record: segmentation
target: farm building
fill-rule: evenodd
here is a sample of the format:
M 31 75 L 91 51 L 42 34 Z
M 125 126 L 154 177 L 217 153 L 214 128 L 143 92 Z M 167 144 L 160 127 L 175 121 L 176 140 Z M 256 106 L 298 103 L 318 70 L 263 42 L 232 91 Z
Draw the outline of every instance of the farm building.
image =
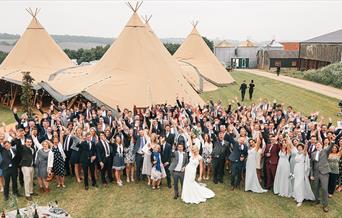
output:
M 219 60 L 223 63 L 228 67 L 239 68 L 256 68 L 257 64 L 256 54 L 260 48 L 260 47 L 253 42 L 249 40 L 244 41 L 238 46 L 234 46 L 230 44 L 224 40 L 216 46 L 214 51 Z
M 257 64 L 259 69 L 268 70 L 272 70 L 270 69 L 275 68 L 278 66 L 281 68 L 289 68 L 287 69 L 296 68 L 298 67 L 299 58 L 298 60 L 298 51 L 275 50 L 269 50 L 263 49 L 258 51 L 257 58 Z
M 299 68 L 300 70 L 304 70 L 315 69 L 325 66 L 329 64 L 341 61 L 342 57 L 342 29 L 319 36 L 300 43 L 299 54 L 300 61 Z
M 281 43 L 283 46 L 283 50 L 290 51 L 298 51 L 299 49 L 299 42 L 281 42 Z

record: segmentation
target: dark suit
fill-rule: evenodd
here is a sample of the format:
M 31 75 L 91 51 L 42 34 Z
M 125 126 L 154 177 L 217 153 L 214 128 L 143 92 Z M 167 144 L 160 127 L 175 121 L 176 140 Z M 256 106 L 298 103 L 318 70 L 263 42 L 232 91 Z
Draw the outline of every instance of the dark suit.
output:
M 175 139 L 175 134 L 169 133 L 165 133 L 166 141 L 166 142 L 172 146 L 173 146 Z
M 271 188 L 273 185 L 274 180 L 278 163 L 279 156 L 279 152 L 281 148 L 281 146 L 280 144 L 276 144 L 272 145 L 273 144 L 267 144 L 264 153 L 266 169 L 266 189 L 271 189 Z
M 18 151 L 14 159 L 14 160 L 16 163 L 16 165 L 19 177 L 19 182 L 22 187 L 24 184 L 23 173 L 22 173 L 20 164 L 21 158 L 21 153 L 19 152 Z M 20 141 L 22 140 L 17 138 L 15 139 L 11 142 L 13 148 L 14 147 L 15 149 L 16 150 L 22 146 L 25 146 L 23 145 L 25 144 Z
M 238 187 L 240 184 L 242 169 L 244 165 L 245 160 L 247 156 L 247 146 L 245 145 L 244 144 L 242 149 L 242 147 L 239 143 L 231 138 L 230 141 L 232 145 L 232 151 L 230 155 L 229 154 L 229 159 L 232 163 L 231 187 Z M 240 159 L 243 158 L 243 160 Z
M 66 175 L 69 176 L 72 172 L 73 176 L 75 174 L 73 165 L 70 162 L 71 154 L 72 150 L 70 149 L 72 144 L 73 144 L 73 140 L 71 136 L 70 135 L 66 135 L 64 138 L 63 147 L 64 152 L 66 156 L 65 163 L 65 167 Z M 69 138 L 70 136 L 70 140 Z
M 88 170 L 90 170 L 90 174 L 92 182 L 92 186 L 95 186 L 96 184 L 95 171 L 95 159 L 92 163 L 91 158 L 91 157 L 96 156 L 96 150 L 95 146 L 96 146 L 93 142 L 83 141 L 83 142 L 79 144 L 80 160 L 83 169 L 84 177 L 84 183 L 85 187 L 88 187 Z
M 10 151 L 5 149 L 0 144 L 0 152 L 2 156 L 2 160 L 1 165 L 0 165 L 3 171 L 4 181 L 5 181 L 4 188 L 4 195 L 8 200 L 9 194 L 9 185 L 11 179 L 12 181 L 12 190 L 13 194 L 18 194 L 17 181 L 17 177 L 18 173 L 17 168 L 15 157 L 16 156 L 16 152 L 13 148 L 12 150 L 14 157 Z
M 138 136 L 136 140 L 136 142 L 134 146 L 133 154 L 135 155 L 136 169 L 136 177 L 138 181 L 142 179 L 142 174 L 141 176 L 142 171 L 143 159 L 144 158 L 143 154 L 141 150 L 146 143 L 146 139 L 143 137 Z
M 221 182 L 223 182 L 224 168 L 225 158 L 227 154 L 228 148 L 228 144 L 224 141 L 215 141 L 212 154 L 213 178 L 214 183 Z
M 169 143 L 165 143 L 165 145 L 161 145 L 162 150 L 161 153 L 161 160 L 164 165 L 167 161 L 168 163 L 168 165 L 166 166 L 164 166 L 167 177 L 167 184 L 170 189 L 171 185 L 171 177 L 169 169 L 170 163 L 171 165 L 172 148 L 170 144 Z
M 113 182 L 112 167 L 113 154 L 112 145 L 111 147 L 107 142 L 108 146 L 105 150 L 105 146 L 100 139 L 96 146 L 96 159 L 97 157 L 99 164 L 101 161 L 104 165 L 102 169 L 101 170 L 101 179 L 103 184 L 107 184 L 106 177 L 105 178 L 106 173 L 106 171 L 110 182 Z M 109 154 L 106 158 L 106 149 L 107 149 Z

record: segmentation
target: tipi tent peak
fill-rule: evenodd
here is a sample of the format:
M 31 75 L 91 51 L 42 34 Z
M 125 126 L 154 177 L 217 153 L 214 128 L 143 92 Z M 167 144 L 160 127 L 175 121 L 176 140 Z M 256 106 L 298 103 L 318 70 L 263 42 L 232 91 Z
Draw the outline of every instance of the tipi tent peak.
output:
M 88 74 L 76 84 L 72 81 L 53 80 L 48 82 L 49 89 L 45 88 L 51 95 L 60 96 L 60 100 L 65 100 L 70 98 L 79 94 L 87 99 L 95 102 L 101 105 L 106 105 L 111 108 L 115 108 L 118 105 L 124 108 L 131 108 L 135 105 L 139 107 L 146 107 L 154 104 L 175 103 L 177 97 L 184 98 L 186 102 L 196 105 L 198 104 L 203 105 L 204 101 L 192 88 L 184 78 L 177 63 L 168 52 L 157 37 L 149 31 L 148 24 L 144 23 L 137 13 L 140 4 L 133 5 L 129 4 L 133 12 L 131 17 L 117 38 L 96 65 L 92 66 L 87 70 Z M 70 86 L 65 84 L 73 84 Z
M 127 6 L 135 13 L 137 13 L 137 12 L 141 6 L 143 2 L 144 1 L 138 2 L 140 1 L 136 1 L 135 5 L 131 4 L 133 3 L 127 2 Z
M 195 66 L 197 70 L 204 79 L 208 81 L 217 86 L 225 86 L 234 82 L 234 80 L 210 49 L 200 34 L 197 30 L 198 21 L 192 23 L 193 28 L 191 32 L 177 50 L 174 55 L 177 61 L 182 61 L 183 63 L 187 63 L 191 66 Z
M 38 20 L 37 16 L 40 10 L 39 8 L 33 9 L 29 8 L 25 10 L 32 16 L 31 21 L 24 32 L 14 46 L 0 66 L 0 79 L 21 85 L 22 77 L 21 72 L 30 72 L 32 77 L 34 78 L 34 87 L 38 88 L 37 83 L 41 81 L 47 81 L 50 75 L 59 70 L 71 67 L 75 65 L 52 38 Z
M 152 14 L 150 15 L 145 14 L 144 16 L 141 16 L 145 23 L 145 24 L 149 24 L 150 19 L 152 18 Z

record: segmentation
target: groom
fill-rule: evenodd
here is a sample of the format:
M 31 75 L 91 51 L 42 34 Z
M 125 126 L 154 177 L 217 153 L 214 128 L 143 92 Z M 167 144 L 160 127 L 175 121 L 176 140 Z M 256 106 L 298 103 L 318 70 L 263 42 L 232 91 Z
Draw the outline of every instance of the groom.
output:
M 177 149 L 178 150 L 173 153 L 173 160 L 169 168 L 170 171 L 173 177 L 174 183 L 174 190 L 175 194 L 174 199 L 177 199 L 179 196 L 178 182 L 180 179 L 181 185 L 182 186 L 183 186 L 183 182 L 184 174 L 185 167 L 188 161 L 188 158 L 186 152 L 184 152 L 184 145 L 182 144 L 178 144 Z
M 328 186 L 330 169 L 328 161 L 328 156 L 332 149 L 332 144 L 331 144 L 323 150 L 322 145 L 319 141 L 315 144 L 316 150 L 311 155 L 311 175 L 310 179 L 314 181 L 313 187 L 316 200 L 316 203 L 319 204 L 320 202 L 320 188 L 322 188 L 322 192 L 323 198 L 322 202 L 323 206 L 323 210 L 324 212 L 328 212 L 329 211 L 328 206 Z

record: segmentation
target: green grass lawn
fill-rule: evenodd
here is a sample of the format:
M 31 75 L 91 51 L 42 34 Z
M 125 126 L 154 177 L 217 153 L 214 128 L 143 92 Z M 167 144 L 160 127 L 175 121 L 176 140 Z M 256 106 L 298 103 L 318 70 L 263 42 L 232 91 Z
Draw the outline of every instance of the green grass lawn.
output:
M 8 109 L 8 108 L 1 105 L 0 106 L 0 125 L 3 121 L 4 122 L 7 124 L 15 122 L 15 121 L 12 111 Z
M 72 217 L 139 217 L 320 217 L 324 216 L 331 217 L 339 217 L 342 212 L 342 193 L 338 193 L 329 201 L 330 213 L 324 214 L 320 205 L 313 206 L 310 202 L 305 202 L 301 208 L 297 208 L 293 199 L 282 198 L 271 193 L 257 194 L 240 190 L 230 191 L 227 178 L 226 176 L 223 184 L 214 185 L 211 181 L 206 184 L 215 192 L 216 196 L 205 203 L 194 205 L 184 204 L 180 199 L 176 200 L 173 199 L 173 191 L 163 185 L 161 190 L 152 191 L 145 182 L 125 184 L 121 188 L 116 185 L 111 185 L 106 188 L 102 186 L 85 191 L 82 185 L 77 184 L 73 178 L 68 178 L 66 182 L 67 186 L 64 190 L 55 188 L 55 183 L 51 184 L 52 191 L 48 194 L 44 193 L 37 196 L 33 199 L 40 205 L 47 205 L 48 202 L 58 200 L 60 206 L 64 208 L 70 213 Z M 25 207 L 27 203 L 24 198 L 19 198 L 19 205 Z M 5 208 L 10 209 L 6 203 L 0 197 L 2 204 Z
M 133 217 L 324 217 L 340 217 L 342 213 L 342 193 L 336 193 L 334 197 L 329 201 L 330 211 L 327 215 L 323 213 L 321 206 L 313 206 L 310 202 L 305 202 L 301 208 L 297 208 L 293 199 L 287 199 L 276 196 L 271 193 L 257 194 L 246 192 L 242 190 L 230 191 L 229 182 L 226 175 L 224 184 L 215 185 L 211 182 L 208 182 L 208 187 L 212 189 L 216 194 L 215 198 L 209 200 L 208 202 L 197 205 L 189 205 L 182 203 L 182 200 L 173 200 L 173 191 L 163 186 L 161 190 L 153 191 L 143 182 L 131 184 L 126 184 L 121 188 L 116 185 L 111 185 L 107 188 L 102 187 L 85 191 L 82 185 L 76 184 L 75 180 L 71 178 L 67 178 L 66 183 L 67 187 L 64 189 L 57 189 L 55 183 L 51 184 L 52 191 L 48 194 L 41 194 L 33 199 L 40 205 L 46 205 L 50 201 L 58 200 L 60 206 L 64 208 L 70 213 L 72 217 Z M 254 79 L 256 86 L 254 99 L 267 98 L 271 100 L 276 99 L 279 103 L 283 102 L 287 105 L 290 104 L 297 110 L 307 114 L 313 111 L 320 111 L 326 118 L 331 117 L 336 121 L 338 118 L 336 115 L 338 109 L 337 104 L 338 100 L 327 97 L 280 82 L 250 74 L 236 71 L 231 74 L 236 80 L 237 84 L 208 93 L 202 95 L 206 100 L 211 97 L 215 100 L 220 99 L 226 103 L 235 96 L 239 96 L 239 84 L 244 80 L 249 80 Z M 0 120 L 13 121 L 11 111 L 0 108 L 1 113 Z M 19 198 L 19 206 L 24 207 L 27 203 L 24 198 Z M 1 206 L 10 209 L 1 196 L 0 198 Z M 251 103 L 248 99 L 245 103 L 249 104 Z M 22 189 L 19 190 L 23 193 Z
M 303 114 L 308 115 L 312 112 L 319 111 L 321 115 L 328 119 L 329 116 L 335 121 L 340 119 L 337 115 L 339 109 L 337 99 L 332 98 L 288 84 L 278 81 L 248 73 L 239 71 L 235 71 L 231 73 L 236 81 L 236 84 L 221 88 L 215 91 L 203 93 L 202 97 L 207 100 L 213 98 L 214 100 L 221 99 L 224 104 L 226 104 L 236 96 L 241 100 L 239 87 L 243 80 L 246 80 L 248 84 L 253 79 L 256 86 L 253 98 L 251 102 L 248 97 L 248 91 L 247 91 L 244 103 L 249 105 L 253 102 L 258 102 L 260 98 L 267 98 L 272 102 L 275 98 L 278 103 L 282 103 L 293 106 L 296 111 L 299 111 Z

